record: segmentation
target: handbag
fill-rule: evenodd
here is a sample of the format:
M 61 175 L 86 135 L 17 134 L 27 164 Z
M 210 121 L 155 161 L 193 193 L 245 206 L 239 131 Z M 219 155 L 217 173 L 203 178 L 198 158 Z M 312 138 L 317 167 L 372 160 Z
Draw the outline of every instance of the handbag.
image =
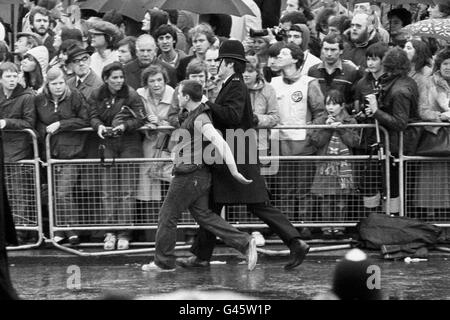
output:
M 423 130 L 417 149 L 415 154 L 419 156 L 428 156 L 445 157 L 450 156 L 450 127 L 441 127 L 436 134 L 427 130 Z
M 173 161 L 162 161 L 160 162 L 156 162 L 152 163 L 147 171 L 147 174 L 150 178 L 164 181 L 171 182 L 173 178 L 172 174 L 173 168 Z M 156 152 L 154 156 L 156 158 L 170 158 L 171 156 L 169 152 L 165 150 L 170 138 L 170 134 L 162 134 L 155 147 L 156 148 Z

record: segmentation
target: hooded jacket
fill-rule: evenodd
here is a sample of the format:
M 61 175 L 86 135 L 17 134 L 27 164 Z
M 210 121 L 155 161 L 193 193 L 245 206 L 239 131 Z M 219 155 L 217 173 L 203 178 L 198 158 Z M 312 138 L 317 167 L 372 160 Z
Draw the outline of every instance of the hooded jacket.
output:
M 32 56 L 37 60 L 39 64 L 45 81 L 47 70 L 49 63 L 49 54 L 48 49 L 44 46 L 37 46 L 27 51 L 26 54 L 28 54 Z
M 36 118 L 36 114 L 32 90 L 23 88 L 20 84 L 18 84 L 9 98 L 6 98 L 2 87 L 0 84 L 0 119 L 4 119 L 6 123 L 4 130 L 11 130 L 34 129 Z M 15 162 L 29 157 L 32 149 L 30 146 L 31 140 L 29 134 L 25 133 L 9 132 L 7 131 L 3 133 L 3 141 L 5 162 Z

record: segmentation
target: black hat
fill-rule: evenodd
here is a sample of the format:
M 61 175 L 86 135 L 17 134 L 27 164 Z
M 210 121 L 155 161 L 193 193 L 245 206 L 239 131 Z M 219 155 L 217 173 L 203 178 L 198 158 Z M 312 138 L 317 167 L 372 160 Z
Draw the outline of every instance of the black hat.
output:
M 72 62 L 76 57 L 81 55 L 84 54 L 89 54 L 85 49 L 77 45 L 74 45 L 67 49 L 67 56 L 68 54 L 67 62 Z
M 218 60 L 225 58 L 230 58 L 238 60 L 244 62 L 248 62 L 245 57 L 245 53 L 244 48 L 241 42 L 237 40 L 225 40 L 222 44 L 219 49 L 219 55 L 217 59 Z

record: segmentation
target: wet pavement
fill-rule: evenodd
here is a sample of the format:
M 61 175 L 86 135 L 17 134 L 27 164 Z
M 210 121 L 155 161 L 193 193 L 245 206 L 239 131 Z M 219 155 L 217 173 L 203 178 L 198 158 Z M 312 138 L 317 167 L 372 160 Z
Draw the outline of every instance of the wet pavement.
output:
M 346 251 L 334 251 L 330 253 L 320 253 L 310 254 L 302 265 L 296 269 L 288 272 L 283 269 L 288 257 L 272 257 L 261 255 L 256 270 L 249 272 L 238 255 L 220 252 L 213 259 L 218 262 L 205 270 L 187 270 L 180 268 L 174 272 L 158 273 L 141 271 L 141 265 L 150 261 L 152 257 L 143 255 L 106 257 L 78 257 L 55 250 L 30 250 L 26 252 L 10 252 L 10 271 L 13 283 L 20 297 L 24 299 L 100 299 L 108 292 L 127 293 L 137 298 L 158 298 L 159 294 L 169 293 L 182 289 L 195 290 L 229 290 L 250 297 L 269 300 L 276 299 L 290 300 L 295 299 L 310 299 L 329 290 L 333 272 L 338 260 L 342 258 Z M 450 255 L 443 253 L 432 253 L 428 261 L 408 264 L 402 261 L 387 261 L 377 258 L 377 253 L 371 253 L 372 257 L 381 270 L 381 287 L 386 297 L 393 299 L 450 299 Z M 180 256 L 188 252 L 179 252 Z

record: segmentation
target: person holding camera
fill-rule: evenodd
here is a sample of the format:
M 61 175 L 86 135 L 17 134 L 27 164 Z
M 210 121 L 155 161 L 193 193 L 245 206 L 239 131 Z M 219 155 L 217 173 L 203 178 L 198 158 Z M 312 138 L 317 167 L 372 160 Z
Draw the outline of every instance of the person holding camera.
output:
M 394 156 L 398 156 L 399 146 L 399 132 L 406 130 L 408 123 L 419 120 L 418 111 L 419 91 L 416 82 L 407 75 L 410 70 L 410 62 L 405 51 L 398 48 L 393 48 L 387 52 L 382 62 L 384 73 L 379 79 L 380 83 L 380 88 L 379 95 L 372 94 L 366 95 L 366 101 L 365 112 L 368 117 L 372 117 L 379 122 L 379 124 L 388 130 L 390 151 Z M 390 168 L 390 184 L 391 196 L 389 205 L 391 214 L 398 214 L 400 202 L 399 196 L 398 173 L 398 166 L 392 164 Z M 418 138 L 413 136 L 413 131 L 405 131 L 405 146 L 410 142 Z
M 94 91 L 88 101 L 89 117 L 91 125 L 97 133 L 100 140 L 98 144 L 107 158 L 143 158 L 141 134 L 137 131 L 144 123 L 144 107 L 141 97 L 125 82 L 124 69 L 120 62 L 114 62 L 105 66 L 102 72 L 103 85 Z M 110 225 L 122 225 L 132 223 L 135 212 L 135 201 L 138 177 L 138 166 L 121 166 L 113 163 L 112 167 L 105 167 L 100 170 L 101 187 L 102 215 L 100 223 Z M 129 231 L 120 231 L 117 237 L 112 231 L 105 234 L 104 250 L 115 250 L 117 241 L 117 250 L 124 250 L 129 248 L 130 235 Z
M 366 52 L 366 58 L 367 70 L 362 78 L 356 84 L 354 88 L 354 104 L 352 112 L 359 124 L 370 124 L 374 122 L 373 118 L 367 117 L 365 110 L 367 105 L 366 95 L 374 94 L 378 97 L 380 90 L 380 79 L 384 72 L 382 64 L 382 61 L 389 48 L 386 44 L 379 42 L 369 46 Z M 368 161 L 360 165 L 358 164 L 356 168 L 361 178 L 359 182 L 359 189 L 362 195 L 364 208 L 370 212 L 376 210 L 381 204 L 381 182 L 379 178 L 381 174 L 378 161 Z M 376 155 L 381 142 L 377 140 L 376 131 L 371 128 L 362 130 L 359 146 L 354 149 L 356 155 Z

